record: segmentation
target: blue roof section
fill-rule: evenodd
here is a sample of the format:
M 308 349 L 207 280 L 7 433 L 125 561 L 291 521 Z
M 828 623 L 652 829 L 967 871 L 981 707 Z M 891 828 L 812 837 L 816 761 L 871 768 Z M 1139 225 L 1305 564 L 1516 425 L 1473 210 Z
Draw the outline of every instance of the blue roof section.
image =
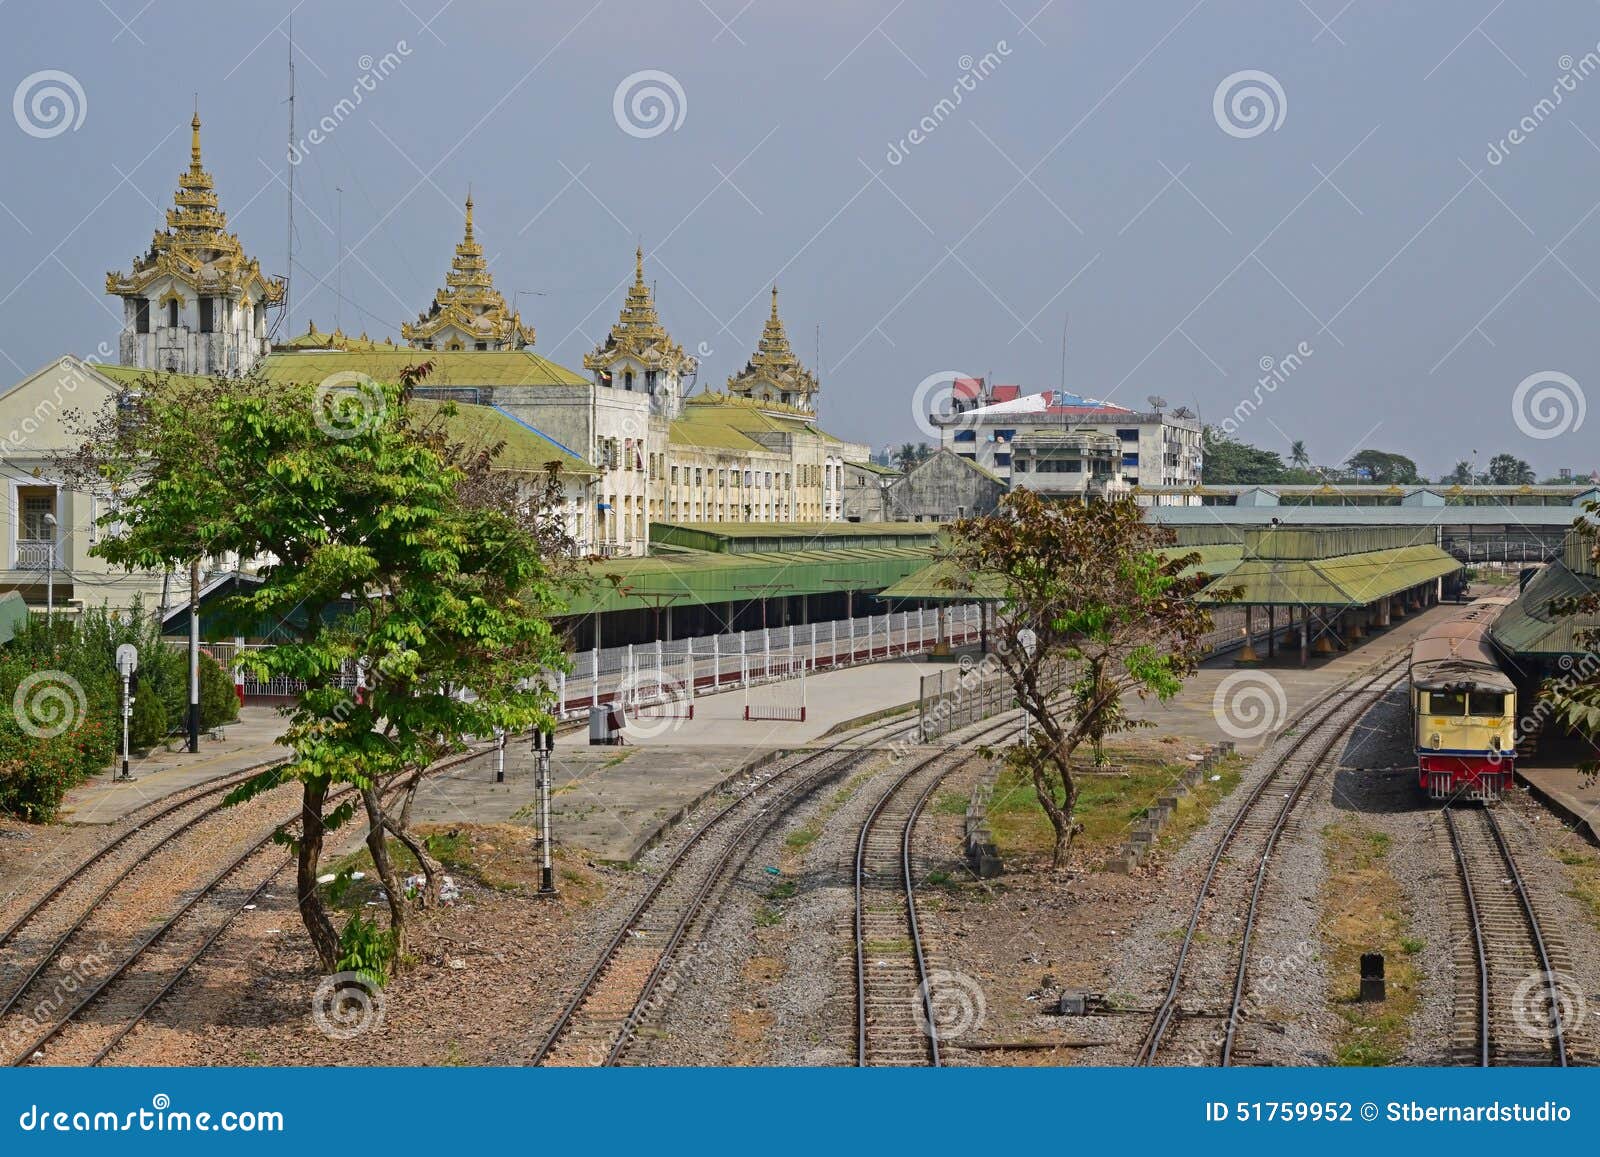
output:
M 585 456 L 572 449 L 498 405 L 491 405 L 490 408 L 515 422 L 519 425 L 533 433 L 557 449 L 582 461 L 586 460 Z

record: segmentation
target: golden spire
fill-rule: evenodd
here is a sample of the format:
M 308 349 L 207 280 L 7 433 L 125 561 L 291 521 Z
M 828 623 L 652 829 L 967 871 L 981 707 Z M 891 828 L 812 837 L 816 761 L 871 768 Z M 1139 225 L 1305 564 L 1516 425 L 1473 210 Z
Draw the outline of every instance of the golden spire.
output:
M 695 369 L 695 360 L 674 343 L 660 322 L 653 300 L 653 294 L 643 275 L 641 247 L 636 247 L 635 280 L 627 295 L 617 323 L 613 325 L 606 340 L 584 357 L 584 368 L 606 370 L 623 358 L 631 358 L 648 370 L 665 370 L 686 373 Z
M 470 186 L 465 203 L 464 236 L 456 248 L 443 288 L 436 293 L 430 310 L 420 315 L 415 325 L 402 325 L 402 336 L 414 345 L 427 345 L 442 340 L 444 348 L 476 349 L 481 344 L 488 349 L 520 349 L 533 343 L 533 329 L 521 325 L 520 316 L 512 311 L 494 285 L 485 260 L 483 247 L 476 241 L 474 227 L 474 203 Z
M 810 398 L 819 390 L 815 377 L 802 366 L 791 347 L 777 309 L 778 288 L 774 285 L 771 291 L 771 310 L 756 352 L 741 372 L 729 378 L 728 387 L 731 393 L 753 397 L 759 400 L 786 404 L 809 410 L 814 406 Z
M 135 296 L 160 274 L 169 274 L 199 292 L 228 295 L 237 290 L 242 298 L 257 294 L 257 300 L 272 305 L 282 300 L 283 281 L 262 276 L 257 262 L 245 257 L 237 237 L 226 231 L 227 215 L 221 211 L 211 175 L 202 167 L 201 126 L 197 103 L 191 122 L 191 161 L 188 169 L 180 173 L 173 208 L 166 211 L 166 229 L 156 231 L 149 251 L 136 259 L 131 275 L 107 274 L 107 293 Z

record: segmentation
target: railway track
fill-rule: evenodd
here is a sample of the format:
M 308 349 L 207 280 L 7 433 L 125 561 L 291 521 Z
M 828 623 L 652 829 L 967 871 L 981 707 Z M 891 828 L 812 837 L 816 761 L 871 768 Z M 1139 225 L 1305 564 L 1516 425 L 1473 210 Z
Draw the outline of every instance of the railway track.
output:
M 211 786 L 161 810 L 83 862 L 108 872 L 107 855 L 133 857 L 97 889 L 88 904 L 64 911 L 65 929 L 45 936 L 49 944 L 0 1008 L 0 1040 L 4 1040 L 8 1063 L 14 1067 L 32 1063 L 44 1049 L 72 1027 L 79 1030 L 73 1044 L 98 1065 L 177 987 L 232 923 L 289 866 L 273 840 L 298 817 L 274 824 L 184 899 L 175 911 L 154 921 L 142 939 L 124 946 L 114 961 L 103 960 L 104 939 L 96 943 L 90 921 L 102 904 L 135 878 L 160 850 L 198 832 L 203 822 L 222 811 L 222 802 L 208 802 L 271 764 Z M 4 935 L 8 940 L 79 892 L 66 880 L 29 909 Z M 158 820 L 179 816 L 179 822 L 148 847 L 129 838 Z M 485 746 L 436 763 L 429 774 L 437 774 L 483 755 Z M 89 1025 L 81 1015 L 93 1006 L 102 1013 Z M 197 803 L 203 805 L 190 816 L 180 815 Z
M 1231 1064 L 1249 1054 L 1237 1038 L 1249 998 L 1251 946 L 1276 845 L 1290 825 L 1299 801 L 1337 746 L 1373 705 L 1398 684 L 1395 673 L 1403 671 L 1407 656 L 1403 651 L 1301 713 L 1302 720 L 1315 718 L 1285 749 L 1276 768 L 1256 785 L 1236 811 L 1214 850 L 1192 908 L 1169 982 L 1135 1058 L 1136 1065 L 1154 1065 L 1165 1057 L 1178 1064 Z
M 615 1065 L 623 1062 L 645 1020 L 670 1000 L 672 967 L 714 911 L 713 897 L 764 836 L 785 815 L 815 791 L 882 753 L 873 744 L 908 734 L 916 725 L 900 718 L 843 735 L 825 748 L 806 754 L 790 766 L 758 782 L 706 820 L 661 869 L 654 883 L 634 906 L 569 999 L 529 1063 L 536 1065 Z
M 971 754 L 947 750 L 922 758 L 890 784 L 860 827 L 855 851 L 853 931 L 857 1066 L 941 1066 L 944 1062 L 940 1046 L 940 997 L 954 1001 L 959 1010 L 971 995 L 938 984 L 939 974 L 929 966 L 930 956 L 916 904 L 917 870 L 914 842 L 916 825 L 931 795 L 950 774 L 965 764 Z M 1016 713 L 1006 713 L 1001 722 L 967 737 L 963 743 L 1016 727 Z
M 1565 947 L 1552 941 L 1542 928 L 1521 871 L 1492 807 L 1445 808 L 1442 814 L 1462 890 L 1468 937 L 1458 944 L 1457 974 L 1471 977 L 1470 983 L 1457 986 L 1452 1052 L 1457 1062 L 1486 1067 L 1494 1065 L 1568 1065 L 1573 1044 L 1566 1021 L 1568 994 L 1563 992 L 1564 973 L 1552 962 Z

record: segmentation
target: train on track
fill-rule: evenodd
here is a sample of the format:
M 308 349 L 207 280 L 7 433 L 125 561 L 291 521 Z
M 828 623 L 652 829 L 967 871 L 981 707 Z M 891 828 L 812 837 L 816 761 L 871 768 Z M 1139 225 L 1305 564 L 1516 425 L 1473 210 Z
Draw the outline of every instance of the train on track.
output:
M 1517 689 L 1502 670 L 1489 635 L 1490 627 L 1512 599 L 1502 595 L 1476 600 L 1462 615 L 1427 630 L 1413 645 L 1409 669 L 1409 689 L 1419 785 L 1431 799 L 1494 801 L 1512 784 L 1517 730 Z

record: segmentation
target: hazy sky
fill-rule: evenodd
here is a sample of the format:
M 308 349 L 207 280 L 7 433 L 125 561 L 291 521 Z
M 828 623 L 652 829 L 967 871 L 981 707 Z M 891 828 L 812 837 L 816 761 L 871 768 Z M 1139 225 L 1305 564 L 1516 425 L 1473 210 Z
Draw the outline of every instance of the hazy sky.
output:
M 344 329 L 392 336 L 428 304 L 460 235 L 460 205 L 470 181 L 497 284 L 537 329 L 537 352 L 574 368 L 615 318 L 640 238 L 667 327 L 702 363 L 699 385 L 719 388 L 756 345 L 774 277 L 795 348 L 812 363 L 820 325 L 823 423 L 837 434 L 881 444 L 915 436 L 909 397 L 927 375 L 956 370 L 1036 389 L 1060 385 L 1063 320 L 1069 314 L 1066 387 L 1135 406 L 1156 393 L 1217 423 L 1234 414 L 1240 437 L 1281 451 L 1302 437 L 1319 463 L 1368 447 L 1412 452 L 1426 473 L 1509 449 L 1545 472 L 1594 466 L 1599 414 L 1574 427 L 1593 384 L 1600 282 L 1600 7 L 1592 2 L 1301 0 L 1137 2 L 852 0 L 564 0 L 548 3 L 374 0 L 301 6 L 294 16 L 299 127 L 293 329 L 335 321 L 336 188 L 343 187 Z M 284 0 L 202 7 L 173 0 L 8 0 L 0 61 L 16 124 L 0 122 L 0 375 L 16 378 L 60 354 L 115 340 L 121 304 L 103 294 L 104 275 L 144 249 L 186 163 L 193 94 L 205 123 L 205 160 L 245 247 L 276 275 L 286 266 L 287 43 Z M 623 81 L 650 69 L 673 107 L 664 123 L 632 110 Z M 1303 349 L 1299 367 L 1264 390 L 1261 365 Z M 54 87 L 74 106 L 63 121 L 32 96 Z M 304 139 L 324 117 L 333 128 L 319 144 Z

